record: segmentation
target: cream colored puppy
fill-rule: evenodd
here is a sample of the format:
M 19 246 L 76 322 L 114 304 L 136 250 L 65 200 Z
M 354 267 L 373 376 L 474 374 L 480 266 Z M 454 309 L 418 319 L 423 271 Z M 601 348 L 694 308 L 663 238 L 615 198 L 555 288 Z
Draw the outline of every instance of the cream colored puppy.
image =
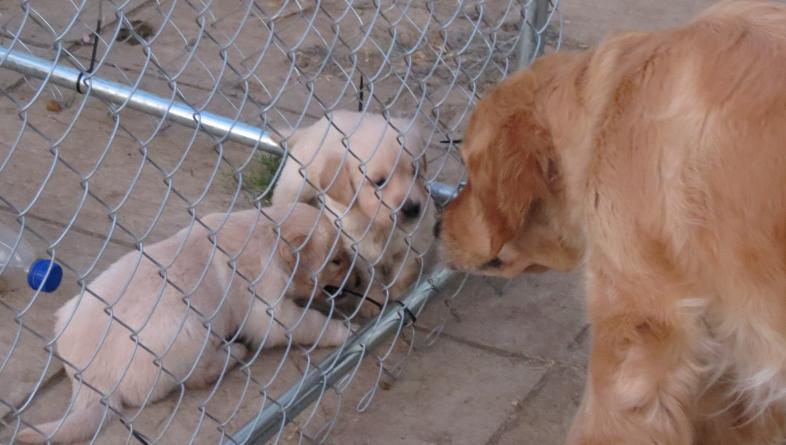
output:
M 106 409 L 97 390 L 106 395 L 103 401 L 118 411 L 125 406 L 140 406 L 160 399 L 179 386 L 199 387 L 209 384 L 246 356 L 247 348 L 243 343 L 231 343 L 227 350 L 223 341 L 237 334 L 254 349 L 285 344 L 290 340 L 301 344 L 338 345 L 350 336 L 350 329 L 339 320 L 330 320 L 319 312 L 295 306 L 292 297 L 319 297 L 323 286 L 340 286 L 346 281 L 350 262 L 335 228 L 313 207 L 303 204 L 270 207 L 264 210 L 269 219 L 255 208 L 228 214 L 210 214 L 202 220 L 210 229 L 197 224 L 144 249 L 149 258 L 140 256 L 138 252 L 127 253 L 92 282 L 85 293 L 68 301 L 56 314 L 57 353 L 68 363 L 66 370 L 73 384 L 73 405 L 64 421 L 58 420 L 21 431 L 16 439 L 27 443 L 70 442 L 89 438 L 99 426 Z M 271 220 L 281 222 L 279 237 Z M 217 250 L 210 238 L 213 231 L 216 243 L 225 253 Z
M 330 120 L 323 118 L 312 125 L 296 132 L 288 141 L 290 151 L 273 194 L 272 202 L 278 205 L 294 202 L 311 202 L 317 199 L 321 189 L 327 207 L 335 214 L 351 246 L 355 246 L 364 260 L 359 268 L 365 279 L 362 288 L 368 287 L 371 273 L 377 276 L 375 280 L 388 288 L 391 296 L 396 299 L 406 292 L 434 260 L 432 227 L 434 219 L 433 205 L 419 176 L 425 174 L 426 166 L 423 143 L 418 126 L 404 119 L 394 118 L 388 123 L 382 115 L 339 110 L 333 112 Z

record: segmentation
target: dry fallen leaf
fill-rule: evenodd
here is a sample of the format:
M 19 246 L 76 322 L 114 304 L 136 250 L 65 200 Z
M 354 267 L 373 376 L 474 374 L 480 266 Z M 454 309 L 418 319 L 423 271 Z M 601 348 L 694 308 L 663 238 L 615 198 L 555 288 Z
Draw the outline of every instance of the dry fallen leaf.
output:
M 131 29 L 124 25 L 119 31 L 114 41 L 121 41 L 133 46 L 140 43 L 136 36 L 138 36 L 145 40 L 154 34 L 154 30 L 151 24 L 143 20 L 133 20 L 131 23 Z M 132 28 L 133 34 L 131 31 Z
M 62 108 L 59 102 L 53 99 L 50 99 L 46 104 L 46 109 L 51 112 L 55 112 L 55 113 L 59 112 L 63 109 Z

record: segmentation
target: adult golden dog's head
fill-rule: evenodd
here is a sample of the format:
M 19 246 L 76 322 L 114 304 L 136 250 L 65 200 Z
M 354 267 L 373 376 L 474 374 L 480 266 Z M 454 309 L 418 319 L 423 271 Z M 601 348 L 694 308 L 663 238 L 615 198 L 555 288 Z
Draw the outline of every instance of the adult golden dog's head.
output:
M 568 227 L 564 193 L 558 157 L 553 145 L 551 135 L 538 109 L 536 95 L 538 86 L 534 72 L 528 70 L 518 72 L 501 83 L 479 102 L 470 119 L 461 150 L 468 175 L 466 186 L 446 208 L 434 229 L 441 242 L 442 259 L 452 268 L 489 275 L 512 277 L 522 272 L 547 269 L 565 270 L 573 268 L 582 253 Z

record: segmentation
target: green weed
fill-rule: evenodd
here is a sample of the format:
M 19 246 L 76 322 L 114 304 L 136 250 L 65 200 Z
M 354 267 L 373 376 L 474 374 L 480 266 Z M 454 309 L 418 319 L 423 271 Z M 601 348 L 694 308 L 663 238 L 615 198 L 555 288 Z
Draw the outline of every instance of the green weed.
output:
M 243 171 L 243 182 L 242 189 L 248 194 L 250 199 L 255 200 L 264 194 L 261 198 L 263 204 L 268 205 L 272 194 L 272 188 L 269 188 L 275 177 L 277 171 L 281 162 L 281 158 L 277 156 L 265 153 L 260 153 L 249 164 Z

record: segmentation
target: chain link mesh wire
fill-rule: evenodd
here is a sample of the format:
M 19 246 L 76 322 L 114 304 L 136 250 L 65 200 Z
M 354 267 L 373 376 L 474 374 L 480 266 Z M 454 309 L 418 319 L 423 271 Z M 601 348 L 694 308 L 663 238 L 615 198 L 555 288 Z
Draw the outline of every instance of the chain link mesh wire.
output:
M 429 326 L 416 322 L 428 300 L 448 301 L 460 294 L 462 281 L 428 260 L 434 248 L 429 219 L 438 205 L 424 197 L 412 211 L 412 198 L 426 187 L 439 204 L 461 184 L 464 174 L 457 148 L 472 105 L 485 89 L 543 50 L 558 49 L 561 29 L 556 4 L 537 0 L 398 1 L 182 0 L 39 0 L 0 4 L 0 223 L 33 245 L 38 256 L 53 259 L 66 270 L 61 287 L 49 294 L 12 281 L 10 268 L 3 269 L 0 310 L 0 439 L 14 443 L 24 428 L 52 421 L 61 429 L 84 400 L 92 400 L 95 417 L 76 425 L 91 429 L 80 441 L 99 443 L 215 443 L 327 441 L 343 409 L 365 410 L 379 390 L 397 379 L 413 349 L 431 344 L 448 318 L 443 304 Z M 305 209 L 269 205 L 275 190 L 286 180 L 299 184 L 292 202 L 314 193 Z M 333 149 L 339 158 L 297 157 L 302 145 L 319 153 Z M 320 135 L 304 142 L 297 132 L 326 121 Z M 326 185 L 310 168 L 336 173 Z M 356 210 L 365 208 L 366 224 L 358 231 Z M 286 162 L 295 163 L 296 175 L 285 179 Z M 385 177 L 372 176 L 384 155 Z M 351 181 L 341 184 L 338 172 L 348 168 Z M 340 121 L 341 110 L 352 110 L 353 119 Z M 377 256 L 366 255 L 375 238 Z M 348 203 L 335 197 L 351 190 Z M 150 381 L 134 378 L 149 370 Z M 73 297 L 69 310 L 57 310 Z M 390 156 L 390 136 L 397 150 Z

